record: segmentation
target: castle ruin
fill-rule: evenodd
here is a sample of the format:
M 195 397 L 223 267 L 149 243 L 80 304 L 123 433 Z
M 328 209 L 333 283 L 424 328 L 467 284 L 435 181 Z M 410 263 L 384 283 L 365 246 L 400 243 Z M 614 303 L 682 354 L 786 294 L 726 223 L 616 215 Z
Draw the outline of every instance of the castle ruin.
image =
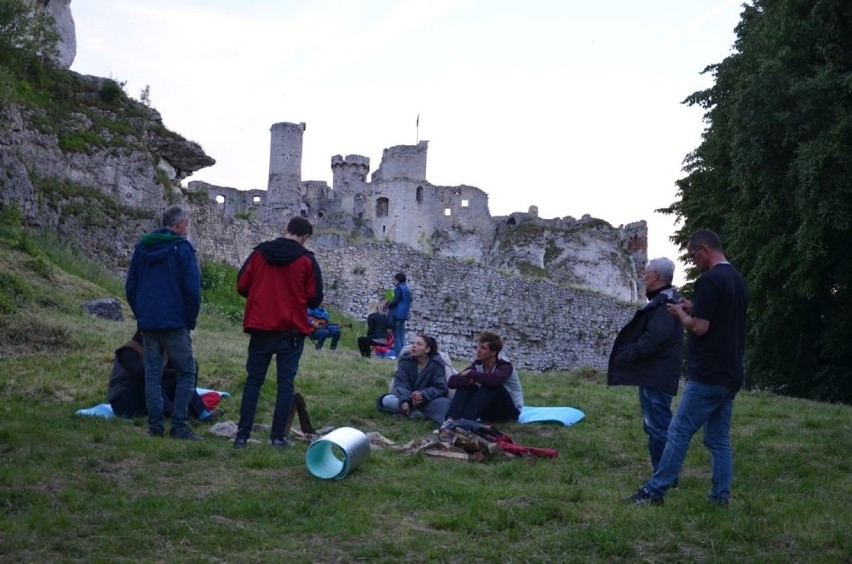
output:
M 204 192 L 219 205 L 224 216 L 282 226 L 294 214 L 309 218 L 316 228 L 313 244 L 322 249 L 342 248 L 354 240 L 396 242 L 428 254 L 477 262 L 492 268 L 597 290 L 626 301 L 636 301 L 643 293 L 640 275 L 647 259 L 647 226 L 643 220 L 617 228 L 592 217 L 539 219 L 537 207 L 505 217 L 491 217 L 487 192 L 469 185 L 435 186 L 426 179 L 428 140 L 412 145 L 397 145 L 384 150 L 380 164 L 368 181 L 370 158 L 361 155 L 331 156 L 332 186 L 324 181 L 302 181 L 301 168 L 305 123 L 282 122 L 271 125 L 269 177 L 266 190 L 242 190 L 195 181 L 188 184 L 191 191 Z

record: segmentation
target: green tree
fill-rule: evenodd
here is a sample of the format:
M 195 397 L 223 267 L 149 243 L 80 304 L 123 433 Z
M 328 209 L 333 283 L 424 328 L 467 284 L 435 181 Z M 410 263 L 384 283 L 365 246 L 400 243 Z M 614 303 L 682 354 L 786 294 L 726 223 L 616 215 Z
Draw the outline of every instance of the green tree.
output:
M 0 0 L 0 64 L 10 66 L 16 63 L 23 63 L 34 62 L 39 68 L 43 69 L 49 61 L 55 59 L 58 54 L 57 46 L 61 37 L 56 29 L 55 22 L 52 16 L 39 7 L 34 8 L 28 3 L 23 0 Z
M 6 64 L 28 40 L 30 28 L 32 24 L 32 12 L 28 4 L 22 0 L 0 0 L 0 63 Z
M 692 232 L 701 227 L 717 230 L 726 246 L 726 254 L 741 270 L 749 283 L 750 301 L 746 385 L 770 387 L 784 394 L 833 401 L 852 402 L 852 155 L 852 3 L 847 0 L 757 0 L 744 7 L 732 55 L 705 70 L 715 76 L 714 86 L 689 96 L 685 103 L 705 108 L 706 127 L 701 145 L 686 158 L 684 170 L 688 175 L 677 181 L 677 201 L 660 212 L 674 214 L 682 222 L 672 239 L 683 246 Z

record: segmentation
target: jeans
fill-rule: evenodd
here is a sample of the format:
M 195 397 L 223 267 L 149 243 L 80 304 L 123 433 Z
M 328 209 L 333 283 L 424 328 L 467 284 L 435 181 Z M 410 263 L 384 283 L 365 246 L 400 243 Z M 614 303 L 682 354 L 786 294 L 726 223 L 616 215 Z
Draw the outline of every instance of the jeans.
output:
M 643 420 L 643 428 L 648 437 L 648 445 L 653 471 L 656 472 L 666 444 L 667 434 L 672 417 L 671 406 L 673 395 L 657 388 L 639 387 L 639 397 Z
M 438 397 L 426 403 L 416 407 L 411 403 L 411 408 L 410 416 L 419 411 L 427 418 L 437 423 L 443 423 L 451 400 L 446 397 Z M 380 398 L 380 410 L 392 413 L 401 413 L 399 398 L 393 394 L 387 394 Z
M 294 383 L 304 346 L 304 335 L 287 332 L 267 332 L 255 331 L 250 334 L 246 367 L 247 377 L 243 393 L 237 435 L 238 439 L 248 439 L 252 430 L 261 388 L 264 382 L 272 356 L 276 356 L 277 380 L 277 392 L 272 424 L 271 439 L 284 439 L 286 424 L 293 401 Z
M 341 332 L 338 325 L 328 325 L 328 327 L 316 329 L 310 336 L 311 340 L 316 342 L 315 346 L 316 350 L 321 350 L 326 339 L 326 338 L 331 337 L 330 350 L 336 350 L 338 342 L 341 336 Z
M 164 430 L 164 412 L 162 382 L 166 353 L 176 372 L 176 380 L 171 428 L 173 433 L 187 428 L 188 408 L 192 396 L 195 391 L 196 366 L 193 356 L 190 333 L 187 328 L 168 330 L 145 330 L 143 339 L 145 375 L 145 394 L 148 417 L 149 431 L 161 434 Z
M 644 487 L 652 497 L 661 497 L 676 480 L 680 472 L 692 436 L 703 426 L 704 432 L 704 444 L 711 454 L 712 466 L 712 486 L 709 498 L 714 501 L 728 501 L 733 477 L 733 453 L 730 441 L 730 429 L 733 410 L 733 402 L 737 391 L 722 385 L 710 385 L 688 380 L 684 389 L 684 393 L 668 431 L 667 441 L 657 470 Z
M 405 319 L 393 319 L 392 322 L 394 338 L 394 351 L 397 358 L 400 356 L 400 352 L 406 343 L 405 337 L 406 329 L 405 327 L 406 321 Z

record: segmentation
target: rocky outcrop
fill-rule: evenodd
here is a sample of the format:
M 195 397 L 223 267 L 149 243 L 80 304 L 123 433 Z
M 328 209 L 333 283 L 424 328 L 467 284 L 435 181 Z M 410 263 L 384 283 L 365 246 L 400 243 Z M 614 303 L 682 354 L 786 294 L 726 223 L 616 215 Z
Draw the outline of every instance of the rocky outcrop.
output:
M 578 220 L 569 217 L 561 219 L 547 220 L 538 219 L 527 214 L 513 214 L 514 224 L 504 222 L 498 226 L 494 244 L 483 262 L 490 267 L 498 270 L 536 278 L 552 280 L 562 285 L 587 288 L 610 295 L 620 300 L 635 302 L 645 290 L 637 286 L 637 274 L 632 252 L 629 253 L 627 235 L 624 230 L 615 228 L 603 220 L 593 218 L 587 215 Z
M 169 203 L 185 199 L 179 180 L 214 162 L 198 144 L 184 139 L 165 128 L 159 113 L 126 97 L 114 81 L 65 71 L 67 75 L 58 83 L 70 90 L 77 103 L 69 109 L 63 100 L 50 100 L 50 96 L 68 96 L 68 90 L 44 93 L 49 102 L 39 106 L 20 103 L 0 104 L 0 206 L 13 205 L 19 208 L 27 224 L 50 228 L 78 243 L 88 255 L 122 274 L 136 239 L 140 233 L 153 227 L 160 211 Z
M 198 143 L 174 136 L 165 136 L 161 134 L 161 130 L 152 130 L 147 133 L 147 145 L 151 151 L 160 155 L 174 170 L 174 176 L 181 179 L 187 177 L 193 172 L 214 165 L 216 161 L 206 154 Z
M 35 10 L 43 10 L 53 18 L 57 32 L 59 33 L 60 39 L 57 45 L 58 55 L 55 61 L 61 68 L 67 69 L 71 67 L 76 56 L 76 32 L 75 25 L 70 6 L 71 0 L 30 0 Z

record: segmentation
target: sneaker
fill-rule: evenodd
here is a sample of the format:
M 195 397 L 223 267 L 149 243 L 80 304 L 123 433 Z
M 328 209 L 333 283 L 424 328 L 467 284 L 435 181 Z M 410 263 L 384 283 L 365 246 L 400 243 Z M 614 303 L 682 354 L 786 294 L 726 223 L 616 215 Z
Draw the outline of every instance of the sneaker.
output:
M 726 509 L 729 507 L 729 499 L 713 498 L 708 498 L 709 503 L 713 506 Z
M 635 493 L 628 497 L 623 499 L 621 503 L 633 505 L 643 505 L 662 506 L 664 502 L 663 497 L 652 497 L 650 493 L 643 487 L 638 489 Z
M 234 439 L 233 448 L 236 449 L 243 449 L 247 448 L 248 443 L 248 439 L 244 438 L 240 438 L 238 437 Z
M 164 433 L 165 432 L 161 429 L 149 429 L 148 434 L 151 437 L 155 437 L 159 438 L 163 437 Z
M 271 446 L 275 448 L 286 449 L 292 446 L 288 439 L 281 438 L 271 439 Z
M 170 437 L 174 439 L 182 440 L 195 441 L 203 441 L 204 438 L 194 433 L 189 428 L 177 430 L 172 428 L 170 432 Z

